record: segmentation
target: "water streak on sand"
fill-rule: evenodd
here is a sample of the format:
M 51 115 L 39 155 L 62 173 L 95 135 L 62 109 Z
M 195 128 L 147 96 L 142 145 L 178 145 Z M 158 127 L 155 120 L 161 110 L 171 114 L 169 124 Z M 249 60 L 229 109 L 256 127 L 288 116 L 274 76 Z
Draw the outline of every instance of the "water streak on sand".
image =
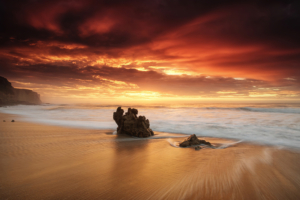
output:
M 241 190 L 245 190 L 242 186 L 242 182 L 245 174 L 249 173 L 255 176 L 257 172 L 258 165 L 265 164 L 270 165 L 272 162 L 272 154 L 275 149 L 268 148 L 258 149 L 257 153 L 247 156 L 242 157 L 239 162 L 234 162 L 234 164 L 230 170 L 228 169 L 219 174 L 221 170 L 219 166 L 213 165 L 216 163 L 222 163 L 224 168 L 229 165 L 223 162 L 233 162 L 234 160 L 230 160 L 231 158 L 227 160 L 223 158 L 217 153 L 205 163 L 201 163 L 201 165 L 197 165 L 198 162 L 195 161 L 195 164 L 192 170 L 184 177 L 163 188 L 162 188 L 151 195 L 148 199 L 201 199 L 201 197 L 206 197 L 206 199 L 214 199 L 213 196 L 218 196 L 225 199 L 222 195 L 231 192 L 232 188 L 235 188 L 238 192 L 238 194 L 234 194 L 228 199 L 232 199 L 236 195 L 244 195 Z M 257 185 L 255 185 L 256 194 L 251 196 L 250 199 L 256 196 L 257 197 L 261 197 L 261 193 L 262 189 Z M 227 158 L 233 154 L 230 151 L 230 154 Z M 214 174 L 209 173 L 212 170 Z M 254 198 L 257 199 L 261 198 Z

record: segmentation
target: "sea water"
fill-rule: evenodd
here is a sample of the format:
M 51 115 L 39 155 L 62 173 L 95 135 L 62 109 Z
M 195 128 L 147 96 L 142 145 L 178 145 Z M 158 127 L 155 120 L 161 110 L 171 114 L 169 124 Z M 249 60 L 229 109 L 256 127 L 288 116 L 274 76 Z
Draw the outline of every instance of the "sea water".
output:
M 274 145 L 293 147 L 300 148 L 300 104 L 223 104 L 192 104 L 194 105 L 150 106 L 130 106 L 138 109 L 138 115 L 143 115 L 150 120 L 150 126 L 154 131 L 171 133 L 194 134 L 205 137 L 211 137 L 228 138 Z M 23 120 L 39 123 L 71 127 L 95 129 L 116 129 L 117 126 L 113 119 L 113 114 L 118 106 L 92 105 L 66 105 L 45 104 L 41 105 L 21 105 L 4 107 L 0 107 L 0 112 L 4 113 L 21 115 Z M 123 106 L 126 113 L 128 106 Z

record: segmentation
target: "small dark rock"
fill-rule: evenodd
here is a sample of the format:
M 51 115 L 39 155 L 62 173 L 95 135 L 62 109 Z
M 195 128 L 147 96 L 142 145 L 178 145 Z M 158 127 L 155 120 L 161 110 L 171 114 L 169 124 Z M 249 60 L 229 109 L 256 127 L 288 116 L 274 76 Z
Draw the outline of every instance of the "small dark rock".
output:
M 188 141 L 184 141 L 180 143 L 179 146 L 181 147 L 185 147 L 190 146 L 190 142 Z
M 6 122 L 4 119 L 3 122 Z
M 210 146 L 211 146 L 211 143 L 204 140 L 200 140 L 200 143 L 203 144 Z
M 15 120 L 10 121 L 13 122 L 15 122 Z
M 178 145 L 181 147 L 186 147 L 194 145 L 199 145 L 203 144 L 206 145 L 211 146 L 211 143 L 204 140 L 199 140 L 195 134 L 194 134 L 190 136 Z
M 202 148 L 200 146 L 196 146 L 195 149 L 196 150 L 200 150 Z

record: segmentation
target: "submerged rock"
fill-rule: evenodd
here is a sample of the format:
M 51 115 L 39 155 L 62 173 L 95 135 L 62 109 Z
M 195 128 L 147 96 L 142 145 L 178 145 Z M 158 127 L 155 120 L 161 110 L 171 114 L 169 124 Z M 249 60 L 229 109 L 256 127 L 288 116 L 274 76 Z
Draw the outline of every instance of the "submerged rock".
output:
M 10 121 L 13 122 L 15 122 L 15 120 Z
M 128 111 L 123 116 L 124 110 L 120 108 L 122 107 L 118 107 L 116 111 L 113 115 L 113 119 L 114 119 L 118 126 L 117 131 L 118 134 L 125 134 L 137 137 L 146 137 L 153 136 L 154 134 L 152 130 L 150 128 L 150 123 L 148 119 L 147 120 L 145 116 L 137 116 L 138 112 L 138 110 L 134 108 L 128 108 Z
M 206 145 L 211 146 L 211 143 L 204 140 L 199 140 L 195 134 L 194 134 L 190 136 L 178 145 L 181 147 L 186 147 L 194 145 L 198 145 L 202 144 Z

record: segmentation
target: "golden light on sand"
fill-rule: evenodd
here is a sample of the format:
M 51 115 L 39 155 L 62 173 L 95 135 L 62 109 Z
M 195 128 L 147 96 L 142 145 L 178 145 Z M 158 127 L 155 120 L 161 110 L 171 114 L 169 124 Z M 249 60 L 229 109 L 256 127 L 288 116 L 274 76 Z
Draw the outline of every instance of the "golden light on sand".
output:
M 111 130 L 103 130 L 79 129 L 38 124 L 26 122 L 21 122 L 18 117 L 14 124 L 7 122 L 1 125 L 1 148 L 2 169 L 0 183 L 5 190 L 0 190 L 1 196 L 5 198 L 18 197 L 29 199 L 61 198 L 59 197 L 77 198 L 84 194 L 84 198 L 93 199 L 207 199 L 271 199 L 275 198 L 286 199 L 296 199 L 300 196 L 299 189 L 299 153 L 292 152 L 286 149 L 240 142 L 233 140 L 214 138 L 209 138 L 210 142 L 219 149 L 206 148 L 196 151 L 192 148 L 175 148 L 169 144 L 180 141 L 186 137 L 178 137 L 185 135 L 156 132 L 152 139 L 131 138 L 124 135 L 113 135 Z M 1 119 L 10 119 L 12 115 L 0 114 Z

